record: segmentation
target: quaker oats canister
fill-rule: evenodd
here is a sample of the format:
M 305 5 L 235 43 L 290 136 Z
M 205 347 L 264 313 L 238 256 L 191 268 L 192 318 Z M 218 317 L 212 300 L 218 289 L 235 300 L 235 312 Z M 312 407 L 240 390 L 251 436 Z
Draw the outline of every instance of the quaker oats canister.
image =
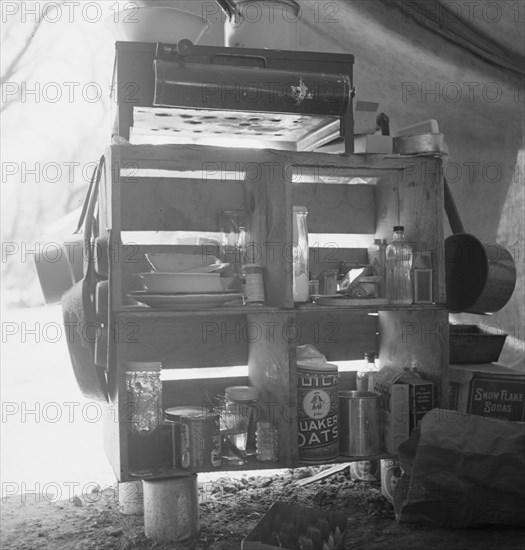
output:
M 338 428 L 338 369 L 336 365 L 319 363 L 314 365 L 297 363 L 298 387 L 298 419 L 299 461 L 307 463 L 325 463 L 336 458 L 339 453 Z

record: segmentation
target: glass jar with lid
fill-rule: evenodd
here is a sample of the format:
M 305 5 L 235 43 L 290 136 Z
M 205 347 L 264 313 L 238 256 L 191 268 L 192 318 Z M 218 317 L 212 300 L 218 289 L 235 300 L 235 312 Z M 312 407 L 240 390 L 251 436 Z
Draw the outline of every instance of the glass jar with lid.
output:
M 126 401 L 124 407 L 124 422 L 128 422 L 128 453 L 130 470 L 137 471 L 150 471 L 159 468 L 162 462 L 161 451 L 163 413 L 162 404 L 161 362 L 125 362 L 125 373 Z
M 260 397 L 260 390 L 252 386 L 232 386 L 225 389 L 224 401 L 219 410 L 220 418 L 222 441 L 223 459 L 230 462 L 242 463 L 246 462 L 246 457 L 255 454 L 255 428 L 258 415 L 257 404 Z

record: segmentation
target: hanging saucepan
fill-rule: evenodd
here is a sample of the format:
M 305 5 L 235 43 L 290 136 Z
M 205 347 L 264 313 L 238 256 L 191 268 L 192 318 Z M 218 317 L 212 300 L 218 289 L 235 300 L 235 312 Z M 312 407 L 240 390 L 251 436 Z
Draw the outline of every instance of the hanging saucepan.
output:
M 465 233 L 459 214 L 446 179 L 445 180 L 445 209 L 453 234 L 445 240 L 445 258 L 447 307 L 450 312 L 458 313 L 462 312 L 480 314 L 493 313 L 504 307 L 512 295 L 516 282 L 516 270 L 513 257 L 507 249 L 496 243 L 484 244 L 471 234 Z

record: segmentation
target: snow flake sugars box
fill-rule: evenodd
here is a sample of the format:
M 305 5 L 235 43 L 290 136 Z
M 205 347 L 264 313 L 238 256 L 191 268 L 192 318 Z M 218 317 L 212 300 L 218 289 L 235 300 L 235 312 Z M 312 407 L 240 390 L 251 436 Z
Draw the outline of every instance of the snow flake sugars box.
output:
M 497 363 L 489 363 L 485 364 L 465 364 L 449 366 L 449 407 L 460 412 L 510 421 L 525 421 L 525 376 L 521 373 Z

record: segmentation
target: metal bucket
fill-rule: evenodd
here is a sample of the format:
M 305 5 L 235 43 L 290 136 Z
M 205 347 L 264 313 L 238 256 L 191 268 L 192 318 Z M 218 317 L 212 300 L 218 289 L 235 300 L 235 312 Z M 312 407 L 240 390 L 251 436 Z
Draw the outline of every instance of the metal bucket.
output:
M 298 390 L 298 402 L 299 406 L 298 417 L 299 457 L 300 462 L 317 463 L 324 463 L 334 459 L 339 455 L 338 432 L 338 367 L 334 365 L 321 363 L 316 366 L 297 364 Z
M 161 542 L 173 542 L 183 540 L 195 536 L 198 532 L 198 503 L 197 474 L 186 474 L 174 477 L 151 480 L 143 480 L 144 500 L 144 524 L 146 537 Z
M 373 456 L 381 453 L 381 438 L 379 408 L 379 395 L 371 392 L 353 391 L 339 392 L 340 436 L 340 455 L 355 457 Z
M 462 312 L 480 314 L 494 313 L 503 308 L 512 296 L 516 282 L 516 265 L 513 257 L 507 249 L 496 243 L 485 244 L 481 242 L 473 235 L 466 233 L 450 189 L 446 178 L 444 184 L 444 194 L 445 208 L 453 234 L 445 240 L 445 271 L 447 302 L 447 309 L 454 313 Z
M 448 237 L 445 242 L 445 267 L 446 273 L 447 307 L 453 314 L 462 312 L 480 314 L 493 313 L 502 309 L 512 296 L 516 282 L 516 265 L 513 257 L 507 249 L 496 243 L 482 243 L 472 235 L 464 233 L 458 233 Z

